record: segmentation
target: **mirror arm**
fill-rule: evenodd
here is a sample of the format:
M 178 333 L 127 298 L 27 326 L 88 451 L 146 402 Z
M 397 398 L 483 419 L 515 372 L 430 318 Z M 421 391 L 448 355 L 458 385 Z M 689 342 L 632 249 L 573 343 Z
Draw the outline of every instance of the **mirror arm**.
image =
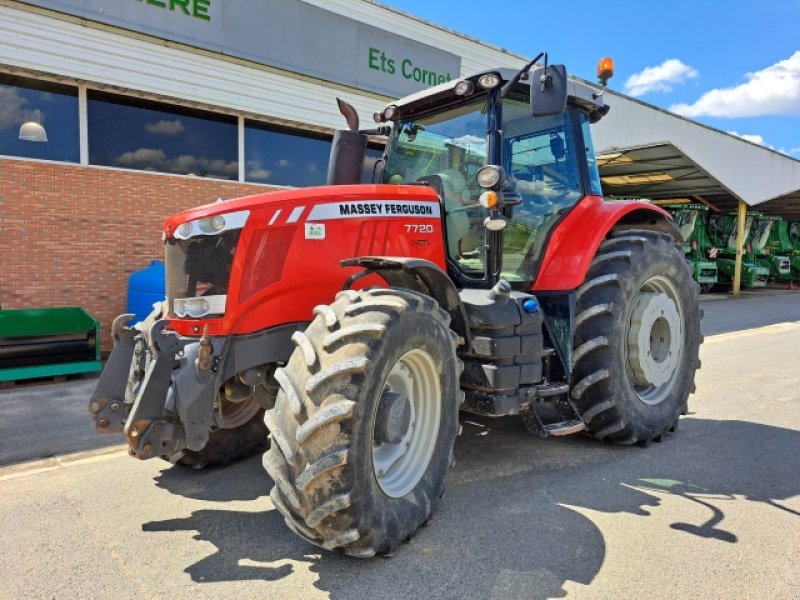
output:
M 527 64 L 510 80 L 502 87 L 498 99 L 501 100 L 505 97 L 514 85 L 519 82 L 523 74 L 527 72 L 540 58 L 545 57 L 545 68 L 547 64 L 547 53 L 543 51 L 539 53 L 536 57 Z

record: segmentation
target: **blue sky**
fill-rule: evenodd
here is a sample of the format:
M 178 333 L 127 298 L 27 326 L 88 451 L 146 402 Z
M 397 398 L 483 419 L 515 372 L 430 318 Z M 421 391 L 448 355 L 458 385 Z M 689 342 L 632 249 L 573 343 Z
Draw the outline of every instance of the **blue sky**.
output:
M 595 81 L 597 61 L 605 55 L 614 58 L 615 74 L 608 87 L 634 96 L 650 104 L 669 109 L 712 126 L 739 135 L 800 159 L 800 0 L 762 0 L 758 2 L 735 0 L 667 0 L 659 2 L 636 2 L 617 0 L 584 0 L 537 2 L 526 0 L 502 0 L 472 3 L 461 0 L 383 0 L 384 4 L 530 58 L 547 49 L 551 62 L 566 64 L 569 73 Z

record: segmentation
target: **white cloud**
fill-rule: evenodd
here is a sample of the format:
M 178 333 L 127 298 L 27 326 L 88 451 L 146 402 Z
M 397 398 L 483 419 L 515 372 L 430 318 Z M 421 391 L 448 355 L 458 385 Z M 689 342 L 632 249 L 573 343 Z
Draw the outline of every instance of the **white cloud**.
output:
M 176 135 L 185 131 L 185 128 L 183 124 L 179 119 L 176 119 L 171 121 L 161 120 L 155 123 L 150 123 L 146 124 L 145 128 L 150 134 L 165 135 Z
M 23 107 L 27 100 L 19 96 L 16 89 L 11 87 L 0 87 L 0 130 L 4 130 L 10 127 L 18 127 L 22 124 L 24 116 Z
M 164 151 L 159 149 L 141 148 L 134 151 L 125 152 L 117 158 L 115 162 L 120 165 L 129 168 L 148 170 L 155 170 L 165 161 L 166 155 Z
M 640 96 L 650 92 L 667 92 L 672 90 L 671 85 L 683 83 L 688 79 L 699 76 L 699 71 L 675 58 L 666 60 L 658 66 L 648 67 L 639 73 L 630 76 L 624 84 L 626 93 L 635 96 Z
M 272 174 L 272 171 L 265 169 L 260 160 L 251 160 L 246 163 L 247 168 L 246 171 L 246 176 L 247 180 L 253 180 L 268 181 Z
M 291 166 L 289 161 L 285 159 L 281 159 L 275 163 L 275 167 L 276 166 L 280 168 L 287 168 Z
M 713 89 L 705 93 L 695 102 L 691 104 L 684 103 L 673 105 L 669 110 L 688 117 L 708 116 L 721 117 L 747 117 L 773 114 L 780 115 L 800 115 L 800 49 L 790 57 L 760 71 L 746 74 L 747 81 L 734 87 Z
M 134 151 L 125 152 L 116 159 L 115 163 L 123 167 L 180 174 L 191 174 L 201 176 L 224 177 L 235 178 L 238 174 L 238 161 L 226 161 L 222 159 L 211 159 L 204 157 L 197 157 L 193 155 L 183 155 L 173 158 L 167 158 L 165 153 L 162 149 L 141 148 Z
M 793 148 L 788 151 L 791 154 L 796 154 L 800 155 L 800 147 L 795 147 L 797 148 Z
M 735 131 L 728 131 L 728 133 L 741 138 L 747 141 L 767 147 L 771 148 L 773 147 L 767 144 L 762 136 L 757 134 L 740 134 Z

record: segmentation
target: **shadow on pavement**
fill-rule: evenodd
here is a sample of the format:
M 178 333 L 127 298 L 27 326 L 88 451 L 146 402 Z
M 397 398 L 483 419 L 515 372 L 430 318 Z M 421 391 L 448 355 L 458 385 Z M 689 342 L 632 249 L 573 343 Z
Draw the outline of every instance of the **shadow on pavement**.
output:
M 214 467 L 198 470 L 176 465 L 170 466 L 165 463 L 165 468 L 154 480 L 157 486 L 173 494 L 198 500 L 222 502 L 255 500 L 269 494 L 272 484 L 262 467 L 260 457 L 252 457 L 249 459 L 236 462 L 222 468 Z
M 607 547 L 601 530 L 577 509 L 647 516 L 660 505 L 659 495 L 670 494 L 706 508 L 709 517 L 672 523 L 670 530 L 736 544 L 738 535 L 725 522 L 724 506 L 747 499 L 798 515 L 780 502 L 800 493 L 795 465 L 800 464 L 800 431 L 739 421 L 717 421 L 689 418 L 682 420 L 679 433 L 647 448 L 616 448 L 581 437 L 557 440 L 539 440 L 523 431 L 517 420 L 469 420 L 455 450 L 459 462 L 448 480 L 448 495 L 439 505 L 431 525 L 422 529 L 411 543 L 402 546 L 394 558 L 361 561 L 321 551 L 291 534 L 277 511 L 249 512 L 200 509 L 187 518 L 143 524 L 144 531 L 198 531 L 196 539 L 211 542 L 218 552 L 184 569 L 194 581 L 273 580 L 291 575 L 294 567 L 284 561 L 305 561 L 318 576 L 316 587 L 330 593 L 331 598 L 371 597 L 392 598 L 424 597 L 451 598 L 547 598 L 564 596 L 566 580 L 589 585 L 602 567 Z M 271 483 L 263 473 L 255 484 L 261 463 L 256 457 L 222 472 L 176 474 L 174 467 L 157 478 L 159 485 L 175 493 L 210 500 L 250 499 L 264 494 Z M 250 479 L 235 493 L 230 493 L 231 480 Z M 194 477 L 203 482 L 194 487 L 188 482 Z

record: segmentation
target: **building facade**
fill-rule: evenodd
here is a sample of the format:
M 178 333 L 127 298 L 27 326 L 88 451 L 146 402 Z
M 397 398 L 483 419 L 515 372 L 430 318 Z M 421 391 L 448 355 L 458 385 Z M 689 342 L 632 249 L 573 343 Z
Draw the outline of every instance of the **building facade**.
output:
M 124 0 L 33 0 L 24 2 L 0 0 L 0 223 L 4 261 L 0 297 L 1 308 L 81 305 L 100 319 L 105 332 L 116 315 L 124 312 L 128 275 L 163 256 L 159 225 L 169 214 L 215 200 L 289 187 L 321 185 L 325 182 L 332 132 L 345 124 L 334 99 L 338 96 L 355 105 L 365 122 L 390 99 L 488 67 L 520 65 L 524 59 L 375 3 L 363 0 Z M 371 147 L 363 179 L 369 182 L 380 149 Z

